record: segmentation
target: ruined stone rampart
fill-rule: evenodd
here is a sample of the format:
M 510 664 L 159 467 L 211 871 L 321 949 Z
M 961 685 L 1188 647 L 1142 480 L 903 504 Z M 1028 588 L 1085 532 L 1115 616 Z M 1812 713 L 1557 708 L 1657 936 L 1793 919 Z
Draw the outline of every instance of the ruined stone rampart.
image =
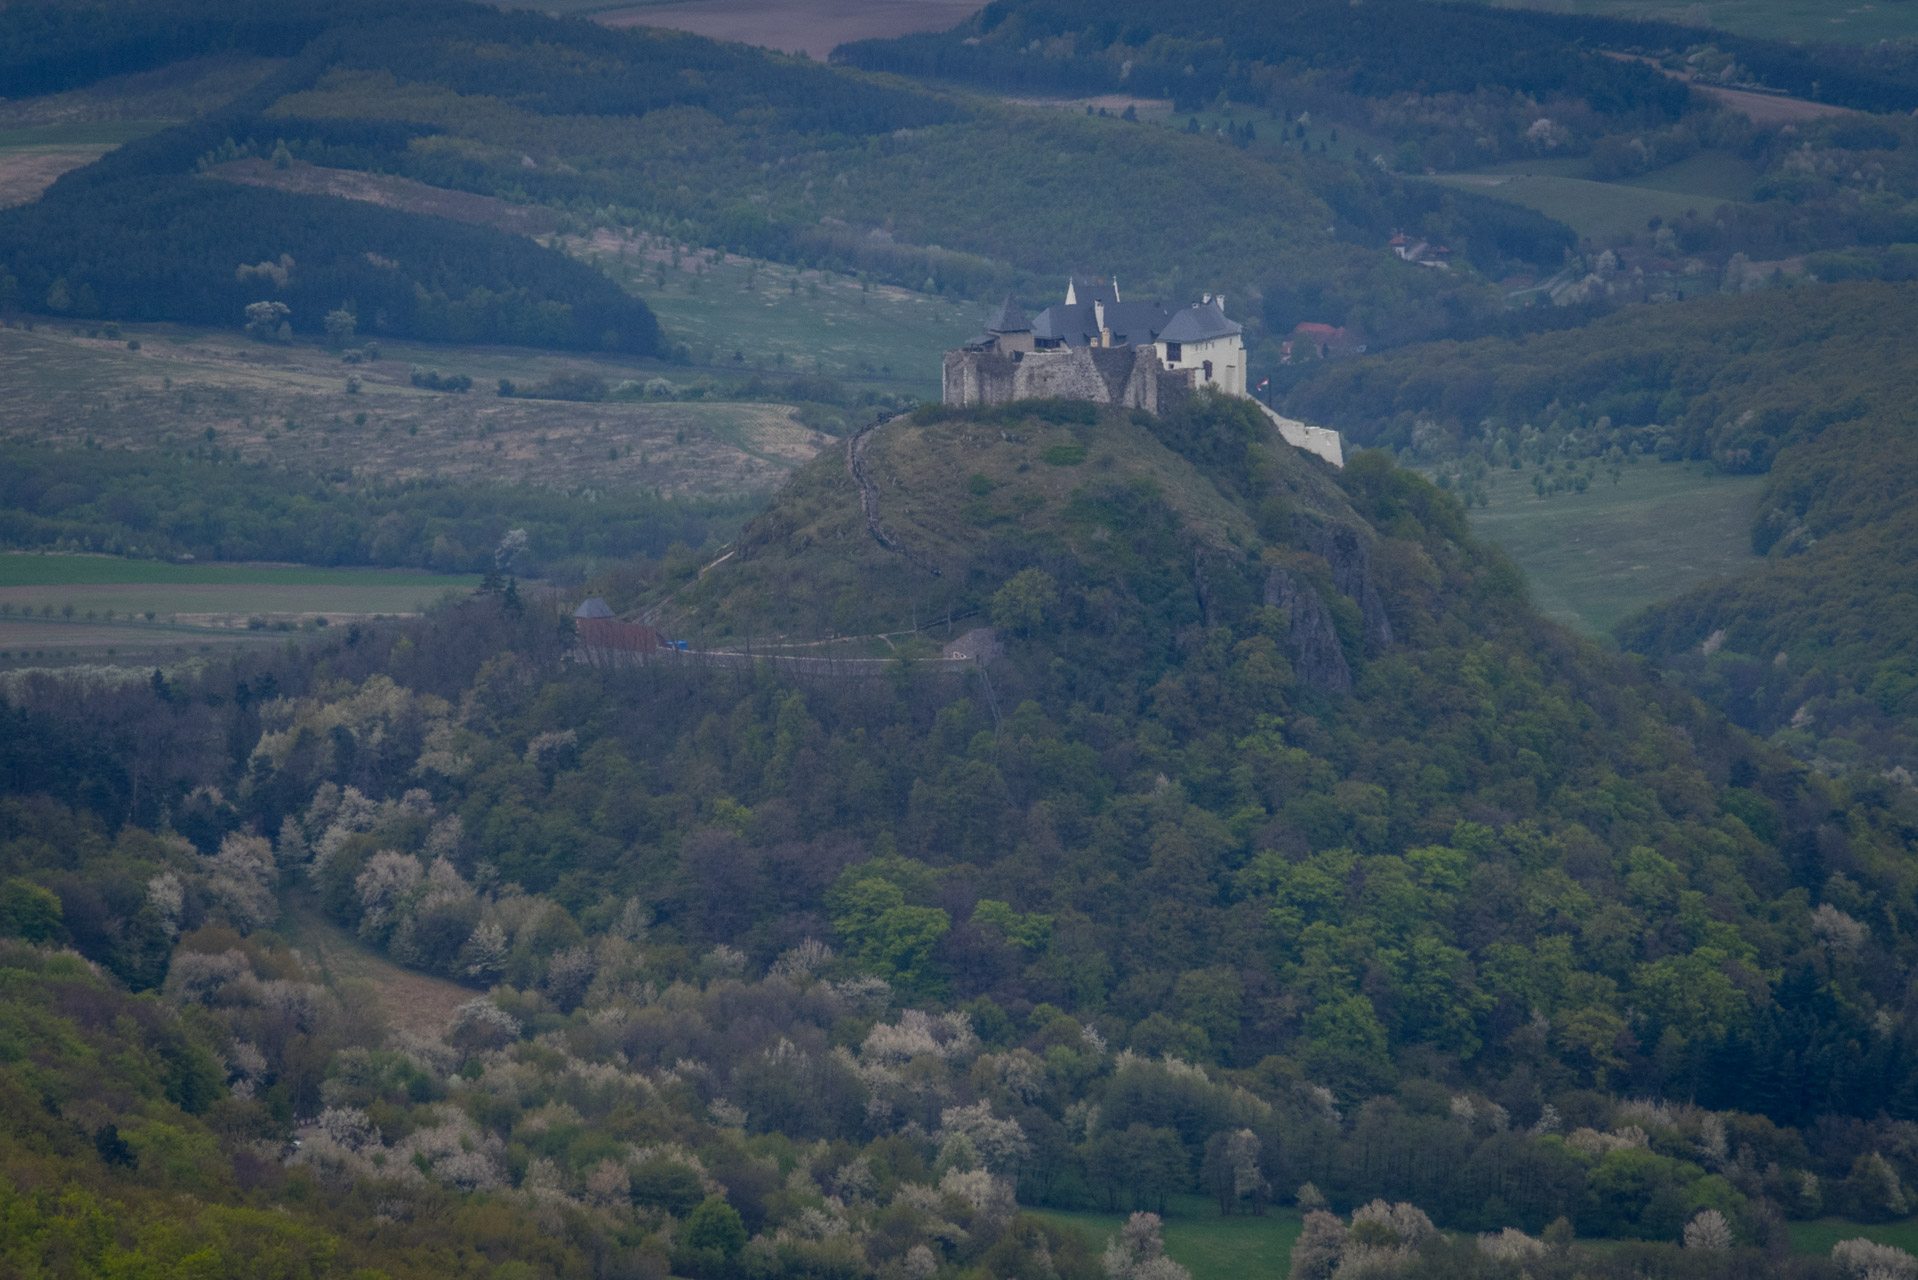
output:
M 964 407 L 1001 404 L 1020 399 L 1051 398 L 1082 400 L 1156 412 L 1190 390 L 1191 371 L 1166 371 L 1152 347 L 1123 346 L 1106 348 L 1070 348 L 1027 352 L 1015 355 L 992 351 L 956 350 L 946 354 L 942 398 L 946 403 Z

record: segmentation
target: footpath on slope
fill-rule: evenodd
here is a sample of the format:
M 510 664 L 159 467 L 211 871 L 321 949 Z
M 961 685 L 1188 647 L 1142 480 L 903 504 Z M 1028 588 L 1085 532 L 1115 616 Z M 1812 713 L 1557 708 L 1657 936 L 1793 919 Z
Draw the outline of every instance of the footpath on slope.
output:
M 364 983 L 374 994 L 387 1026 L 429 1039 L 438 1039 L 458 1006 L 482 993 L 453 982 L 411 971 L 383 957 L 324 918 L 314 904 L 300 897 L 289 902 L 283 926 L 305 961 L 319 969 L 325 986 L 338 992 L 346 983 Z

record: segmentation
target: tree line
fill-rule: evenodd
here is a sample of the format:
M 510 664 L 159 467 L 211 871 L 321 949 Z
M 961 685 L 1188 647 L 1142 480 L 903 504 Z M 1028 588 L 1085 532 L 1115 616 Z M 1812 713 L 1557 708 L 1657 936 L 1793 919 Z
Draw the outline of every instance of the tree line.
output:
M 524 486 L 464 484 L 432 480 L 353 486 L 279 467 L 172 454 L 87 450 L 49 450 L 17 445 L 0 448 L 0 544 L 14 549 L 94 551 L 151 558 L 208 561 L 259 560 L 321 565 L 369 565 L 467 573 L 492 570 L 495 550 L 510 529 L 528 532 L 522 573 L 581 563 L 594 558 L 660 557 L 677 544 L 699 547 L 726 540 L 755 505 L 748 499 L 660 499 L 644 493 L 601 492 L 570 494 Z

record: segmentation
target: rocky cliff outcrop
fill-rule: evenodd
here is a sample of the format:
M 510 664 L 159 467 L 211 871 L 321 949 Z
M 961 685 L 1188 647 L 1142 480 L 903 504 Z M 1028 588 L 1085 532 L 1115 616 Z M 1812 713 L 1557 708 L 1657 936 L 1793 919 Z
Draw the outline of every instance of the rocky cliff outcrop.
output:
M 1268 575 L 1265 587 L 1265 604 L 1284 609 L 1289 617 L 1289 642 L 1292 664 L 1299 679 L 1310 687 L 1327 692 L 1348 692 L 1354 682 L 1329 608 L 1316 587 L 1296 574 L 1276 567 Z
M 1327 692 L 1349 692 L 1354 679 L 1331 608 L 1319 588 L 1301 571 L 1274 566 L 1265 583 L 1265 605 L 1282 608 L 1288 613 L 1290 657 L 1297 675 L 1307 686 Z M 1362 646 L 1368 658 L 1383 652 L 1394 642 L 1391 624 L 1381 595 L 1372 577 L 1369 541 L 1357 530 L 1346 526 L 1321 524 L 1301 515 L 1296 524 L 1298 544 L 1325 563 L 1332 588 L 1358 605 Z
M 1360 605 L 1363 621 L 1363 639 L 1367 656 L 1374 656 L 1392 645 L 1393 633 L 1383 600 L 1372 578 L 1369 543 L 1358 531 L 1346 526 L 1319 525 L 1302 517 L 1297 521 L 1302 542 L 1309 550 L 1327 562 L 1336 589 Z

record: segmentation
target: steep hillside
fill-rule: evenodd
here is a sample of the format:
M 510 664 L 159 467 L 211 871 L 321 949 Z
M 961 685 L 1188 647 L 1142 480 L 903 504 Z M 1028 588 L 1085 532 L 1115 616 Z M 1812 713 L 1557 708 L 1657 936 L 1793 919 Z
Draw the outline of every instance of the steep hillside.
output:
M 1284 400 L 1289 410 L 1339 428 L 1361 445 L 1390 447 L 1432 462 L 1477 454 L 1498 464 L 1633 454 L 1711 461 L 1729 472 L 1766 472 L 1784 449 L 1810 441 L 1830 426 L 1896 411 L 1909 399 L 1912 370 L 1906 354 L 1918 336 L 1918 285 L 1850 283 L 1735 296 L 1711 295 L 1672 305 L 1633 308 L 1562 332 L 1429 345 L 1360 359 L 1304 365 Z M 1757 541 L 1766 548 L 1785 530 L 1780 526 Z M 1855 506 L 1849 498 L 1831 504 L 1835 509 Z
M 1487 468 L 1531 470 L 1541 494 L 1594 480 L 1627 462 L 1688 459 L 1766 477 L 1751 529 L 1751 546 L 1772 562 L 1758 571 L 1688 592 L 1621 625 L 1620 640 L 1678 673 L 1686 686 L 1744 726 L 1826 769 L 1918 767 L 1918 703 L 1911 698 L 1918 651 L 1912 566 L 1918 555 L 1908 498 L 1917 488 L 1911 345 L 1918 337 L 1918 286 L 1851 283 L 1738 298 L 1710 297 L 1669 307 L 1634 309 L 1568 332 L 1424 347 L 1307 370 L 1287 398 L 1293 411 L 1331 421 L 1360 441 L 1391 446 L 1445 473 L 1469 502 L 1481 497 Z
M 1156 509 L 1192 558 L 1232 564 L 1235 577 L 1256 564 L 1257 518 L 1166 442 L 1171 427 L 1149 415 L 1056 401 L 1021 405 L 997 412 L 965 413 L 928 405 L 826 453 L 799 474 L 737 541 L 735 557 L 671 603 L 672 614 L 699 633 L 717 637 L 886 633 L 987 611 L 991 594 L 1021 567 L 1087 565 L 1108 572 L 1128 559 L 1127 536 L 1146 536 L 1126 515 Z M 1289 469 L 1273 497 L 1327 518 L 1350 510 L 1328 474 L 1309 464 Z M 1208 408 L 1257 441 L 1264 429 L 1248 408 L 1224 403 Z M 1286 448 L 1274 439 L 1260 451 Z
M 0 752 L 3 785 L 35 800 L 2 811 L 0 929 L 67 943 L 206 1026 L 229 1059 L 221 1135 L 203 1166 L 389 1207 L 368 1250 L 442 1238 L 443 1204 L 483 1208 L 491 1261 L 540 1256 L 523 1226 L 642 1276 L 876 1275 L 1092 1275 L 1084 1248 L 1015 1205 L 1154 1207 L 1198 1187 L 1237 1207 L 1406 1200 L 1385 1233 L 1311 1216 L 1312 1257 L 1394 1240 L 1467 1277 L 1512 1269 L 1422 1228 L 1555 1230 L 1557 1275 L 1675 1264 L 1666 1252 L 1563 1252 L 1569 1233 L 1669 1241 L 1700 1220 L 1731 1245 L 1698 1274 L 1763 1276 L 1792 1216 L 1900 1217 L 1918 1177 L 1912 1045 L 1909 795 L 1875 780 L 1821 780 L 1632 666 L 1537 619 L 1510 564 L 1473 542 L 1457 500 L 1370 452 L 1337 473 L 1276 443 L 1251 405 L 1209 397 L 1157 419 L 1040 402 L 894 421 L 869 437 L 861 462 L 889 548 L 874 538 L 843 456 L 809 463 L 725 562 L 659 599 L 713 634 L 908 624 L 915 599 L 978 604 L 1005 652 L 969 674 L 896 662 L 855 680 L 676 662 L 616 671 L 564 660 L 572 601 L 485 596 L 425 619 L 124 686 L 20 682 Z M 270 936 L 282 885 L 401 964 L 492 990 L 459 1010 L 443 1048 L 366 1029 L 280 1058 L 252 1011 L 300 981 Z M 178 831 L 109 843 L 62 804 Z

